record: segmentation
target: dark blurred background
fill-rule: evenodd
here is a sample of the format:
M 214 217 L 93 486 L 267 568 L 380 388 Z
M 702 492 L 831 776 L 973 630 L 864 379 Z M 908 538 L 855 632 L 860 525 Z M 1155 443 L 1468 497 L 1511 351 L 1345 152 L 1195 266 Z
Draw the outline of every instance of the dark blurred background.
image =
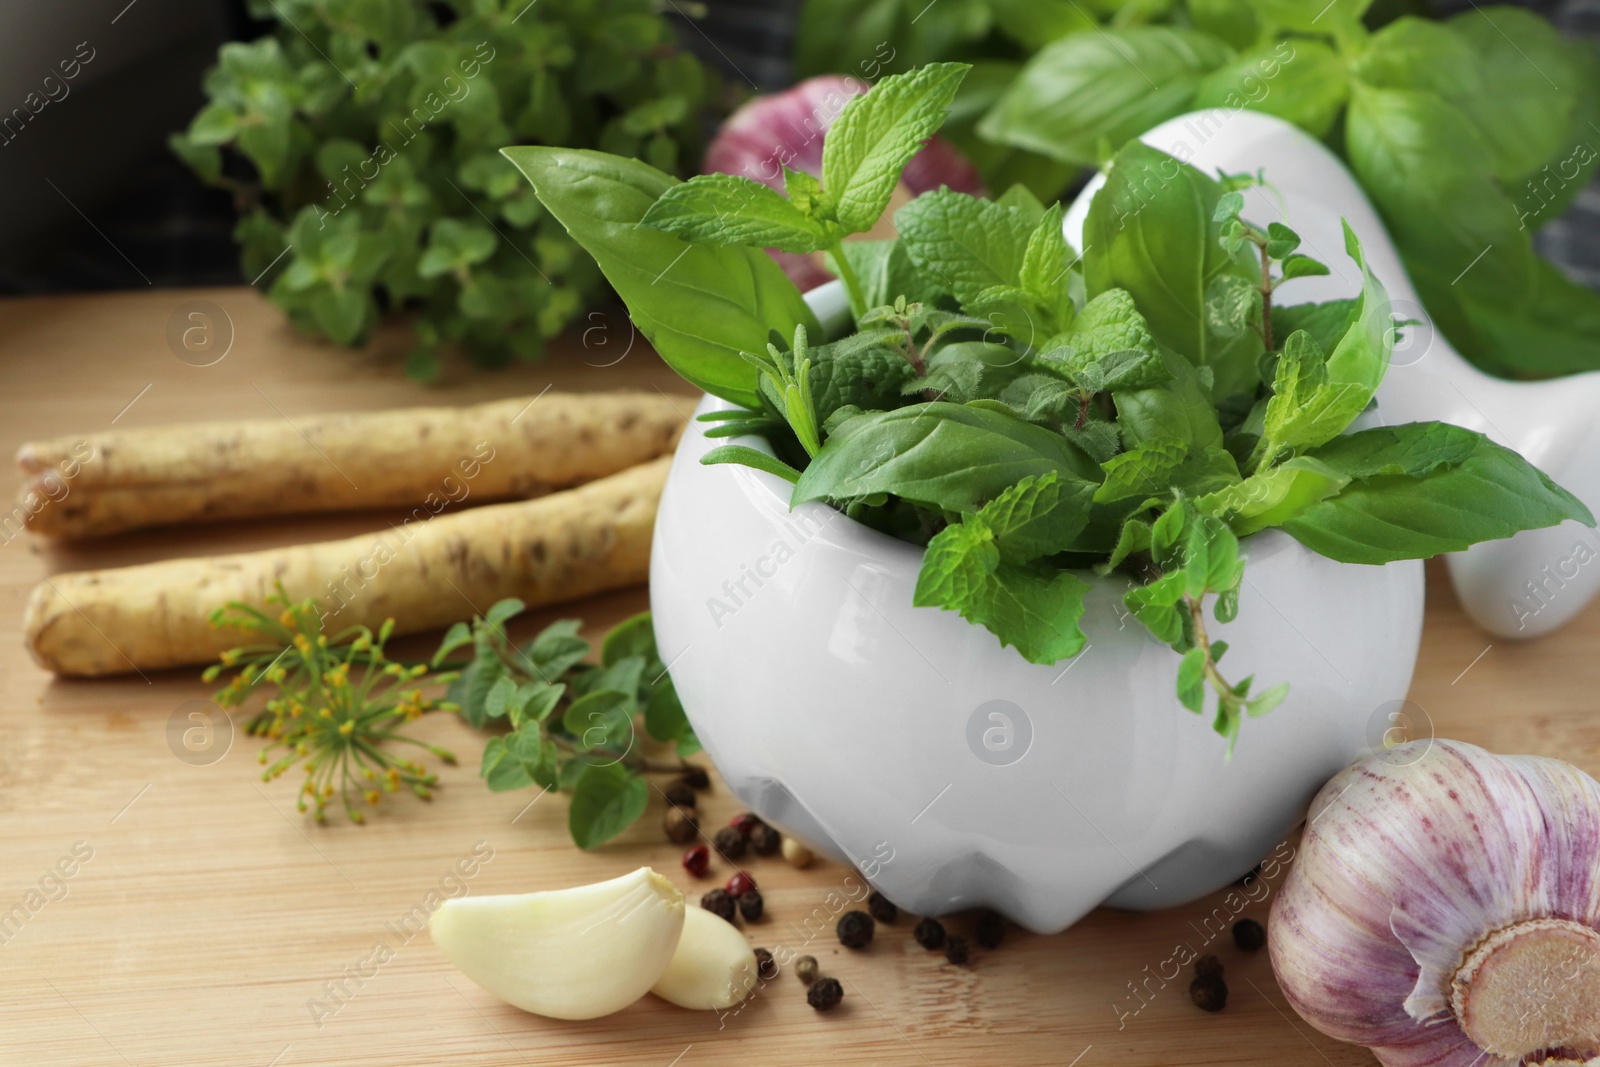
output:
M 221 42 L 260 36 L 271 25 L 250 19 L 241 0 L 87 0 L 73 5 L 12 3 L 0 7 L 0 117 L 11 113 L 64 60 L 77 56 L 83 66 L 64 94 L 21 123 L 0 131 L 0 293 L 31 293 L 243 283 L 232 238 L 233 209 L 229 193 L 204 187 L 165 147 L 167 134 L 185 127 L 202 104 L 201 81 Z M 788 83 L 793 18 L 801 0 L 714 0 L 696 5 L 663 0 L 664 9 L 678 19 L 684 44 L 732 76 L 771 90 Z M 1600 288 L 1600 193 L 1592 186 L 1569 214 L 1540 233 L 1540 248 L 1582 282 Z M 1600 38 L 1600 0 L 1528 0 L 1519 5 L 1540 11 L 1569 34 Z M 1476 6 L 1472 0 L 1432 0 L 1432 10 L 1447 15 Z M 1422 6 L 1425 0 L 1379 0 L 1379 7 L 1401 10 Z M 691 20 L 681 13 L 691 7 L 705 14 Z

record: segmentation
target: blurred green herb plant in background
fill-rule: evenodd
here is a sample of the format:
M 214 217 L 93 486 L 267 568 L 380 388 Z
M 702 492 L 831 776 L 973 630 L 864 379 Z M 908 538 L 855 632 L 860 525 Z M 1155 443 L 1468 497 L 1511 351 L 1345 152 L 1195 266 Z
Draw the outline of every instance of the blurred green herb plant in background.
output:
M 385 312 L 409 312 L 416 336 L 405 366 L 414 379 L 437 375 L 441 347 L 460 344 L 482 366 L 540 357 L 544 345 L 604 289 L 594 262 L 550 218 L 516 170 L 497 151 L 509 143 L 589 147 L 643 159 L 669 174 L 691 172 L 698 161 L 703 120 L 718 86 L 698 59 L 678 47 L 672 26 L 649 0 L 251 0 L 252 15 L 277 21 L 273 32 L 252 42 L 224 44 L 204 84 L 209 102 L 169 144 L 207 182 L 233 191 L 241 215 L 235 232 L 245 277 L 269 294 L 299 329 L 347 345 L 363 344 Z

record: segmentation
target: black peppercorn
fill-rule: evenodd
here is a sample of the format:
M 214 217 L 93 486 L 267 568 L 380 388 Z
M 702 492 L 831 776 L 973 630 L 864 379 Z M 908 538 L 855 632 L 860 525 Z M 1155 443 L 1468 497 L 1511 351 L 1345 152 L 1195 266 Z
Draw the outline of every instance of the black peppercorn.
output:
M 671 804 L 687 808 L 696 807 L 697 799 L 695 792 L 688 784 L 681 780 L 670 782 L 663 790 L 666 800 Z
M 960 937 L 949 937 L 945 944 L 945 956 L 948 962 L 958 965 L 963 965 L 969 962 L 969 952 L 966 940 Z
M 839 941 L 847 947 L 855 949 L 863 948 L 872 940 L 875 926 L 873 919 L 867 913 L 857 910 L 852 910 L 844 914 L 837 923 L 836 930 Z
M 974 938 L 980 946 L 986 949 L 993 949 L 999 946 L 1005 936 L 1005 927 L 1003 918 L 997 913 L 990 911 L 986 911 L 979 916 L 975 927 Z
M 812 955 L 802 955 L 795 960 L 795 972 L 800 981 L 809 986 L 815 981 L 818 975 L 818 962 Z
M 764 901 L 759 891 L 752 889 L 738 896 L 737 901 L 738 909 L 745 920 L 753 922 L 762 919 L 764 911 Z
M 898 907 L 880 893 L 874 891 L 869 895 L 867 903 L 869 912 L 874 919 L 887 924 L 895 921 L 898 914 Z
M 748 842 L 750 846 L 758 855 L 769 856 L 778 852 L 782 843 L 782 836 L 779 831 L 767 824 L 761 823 L 754 827 L 749 834 Z
M 818 1011 L 827 1011 L 835 1007 L 841 1002 L 843 995 L 842 984 L 835 978 L 820 978 L 811 984 L 807 993 L 808 1004 Z
M 1266 944 L 1266 932 L 1260 923 L 1252 919 L 1244 919 L 1236 923 L 1232 930 L 1234 942 L 1240 949 L 1250 952 L 1256 952 Z
M 918 922 L 914 930 L 913 935 L 918 944 L 926 950 L 938 950 L 944 945 L 946 937 L 945 930 L 941 922 L 933 918 L 924 918 Z
M 746 839 L 738 830 L 732 827 L 723 827 L 717 831 L 713 839 L 714 846 L 726 859 L 735 860 L 743 856 L 746 849 Z
M 1219 974 L 1194 978 L 1189 991 L 1192 1002 L 1202 1010 L 1209 1012 L 1220 1012 L 1225 1007 L 1229 989 Z
M 693 840 L 698 834 L 698 820 L 692 813 L 680 807 L 674 806 L 668 809 L 664 818 L 663 825 L 667 838 L 675 843 L 683 844 Z
M 702 896 L 700 903 L 702 908 L 715 914 L 730 923 L 734 921 L 736 909 L 735 899 L 723 889 L 717 888 L 709 891 Z
M 679 780 L 695 791 L 703 791 L 709 788 L 709 777 L 705 769 L 697 766 L 689 766 Z
M 1220 978 L 1224 972 L 1224 967 L 1218 958 L 1213 955 L 1206 955 L 1199 958 L 1194 965 L 1194 972 L 1198 978 L 1203 978 L 1215 976 Z
M 771 952 L 767 949 L 758 947 L 753 950 L 757 963 L 757 973 L 762 980 L 771 980 L 776 978 L 779 972 L 779 967 Z

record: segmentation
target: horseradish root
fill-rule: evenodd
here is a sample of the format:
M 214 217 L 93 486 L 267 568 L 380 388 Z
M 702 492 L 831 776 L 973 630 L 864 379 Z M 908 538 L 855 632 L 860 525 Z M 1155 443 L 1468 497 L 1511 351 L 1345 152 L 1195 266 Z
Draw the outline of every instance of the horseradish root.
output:
M 568 889 L 517 895 L 455 898 L 445 901 L 429 920 L 429 934 L 447 958 L 469 978 L 505 1002 L 529 1012 L 560 1019 L 591 1019 L 621 1010 L 647 992 L 669 966 L 685 928 L 685 906 L 681 892 L 647 866 L 617 879 Z
M 671 452 L 684 425 L 686 405 L 653 391 L 580 394 L 551 393 L 459 408 L 440 407 L 195 424 L 112 431 L 23 444 L 16 459 L 28 479 L 20 498 L 49 498 L 48 506 L 25 509 L 27 529 L 64 539 L 93 537 L 141 527 L 275 514 L 308 513 L 381 507 L 414 507 L 420 519 L 453 504 L 534 497 L 602 477 Z M 65 481 L 58 470 L 74 471 Z
M 665 971 L 650 989 L 652 993 L 680 1007 L 699 1010 L 724 1009 L 741 1002 L 757 984 L 757 961 L 754 952 L 740 931 L 730 923 L 703 908 L 687 908 L 681 939 Z
M 388 617 L 398 620 L 400 633 L 439 628 L 503 597 L 518 597 L 532 608 L 635 584 L 646 580 L 653 523 L 671 457 L 664 457 L 585 485 L 530 501 L 482 507 L 343 540 L 220 557 L 175 560 L 118 569 L 58 575 L 35 586 L 24 613 L 25 644 L 39 665 L 58 674 L 89 676 L 203 663 L 244 642 L 247 635 L 211 626 L 210 613 L 231 600 L 260 606 L 280 582 L 291 602 L 315 596 L 326 612 L 330 633 L 358 624 L 377 630 Z
M 1560 760 L 1532 757 L 1501 757 L 1467 744 L 1434 740 L 1404 744 L 1346 770 L 1330 782 L 1314 803 L 1302 847 L 1270 915 L 1269 946 L 1278 981 L 1294 1007 L 1316 1027 L 1336 1038 L 1369 1046 L 1384 1065 L 1444 1067 L 1589 1064 L 1600 1058 L 1600 783 Z

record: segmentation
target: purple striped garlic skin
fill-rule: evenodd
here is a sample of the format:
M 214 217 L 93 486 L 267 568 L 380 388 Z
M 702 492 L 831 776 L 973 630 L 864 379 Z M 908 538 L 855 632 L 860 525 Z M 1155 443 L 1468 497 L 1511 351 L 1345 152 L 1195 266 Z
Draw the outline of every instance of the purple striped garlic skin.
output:
M 1600 784 L 1577 768 L 1552 758 L 1498 756 L 1464 742 L 1413 741 L 1372 757 L 1335 776 L 1314 800 L 1300 850 L 1270 915 L 1269 946 L 1277 979 L 1296 1011 L 1328 1035 L 1369 1047 L 1389 1067 L 1489 1067 L 1527 1063 L 1578 1063 L 1596 1053 L 1585 1046 L 1550 1053 L 1506 1055 L 1507 1044 L 1488 1051 L 1470 1036 L 1460 1017 L 1482 1018 L 1452 999 L 1458 973 L 1476 949 L 1482 957 L 1486 938 L 1533 919 L 1565 919 L 1580 942 L 1600 932 Z M 1592 950 L 1574 948 L 1570 974 L 1557 967 L 1548 990 L 1528 988 L 1517 1001 L 1520 1017 L 1536 1016 L 1546 1002 L 1561 1019 L 1593 1008 L 1593 997 L 1574 1006 L 1557 995 L 1568 978 L 1597 965 Z M 1552 1023 L 1557 1033 L 1595 1035 L 1600 1022 Z

